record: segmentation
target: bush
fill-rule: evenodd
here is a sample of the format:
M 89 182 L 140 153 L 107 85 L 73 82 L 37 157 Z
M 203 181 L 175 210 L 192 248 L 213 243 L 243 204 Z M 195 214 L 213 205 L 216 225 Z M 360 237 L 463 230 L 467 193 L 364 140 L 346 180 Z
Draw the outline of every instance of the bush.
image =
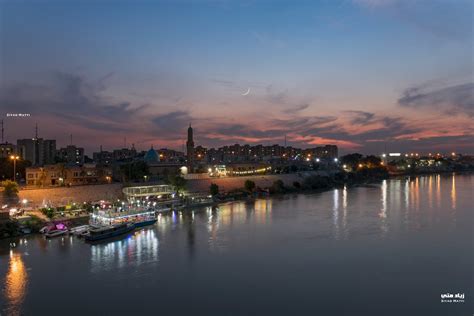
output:
M 88 202 L 84 205 L 84 209 L 89 213 L 92 213 L 94 208 L 93 209 L 93 205 L 89 202 Z
M 47 207 L 49 208 L 45 208 L 41 209 L 41 211 L 44 215 L 50 219 L 52 219 L 54 216 L 55 212 L 53 208 Z
M 255 182 L 254 182 L 250 180 L 246 180 L 244 184 L 245 191 L 246 189 L 248 192 L 252 192 L 255 188 L 256 187 Z
M 213 196 L 215 196 L 219 194 L 219 186 L 217 184 L 213 183 L 211 183 L 210 188 L 210 194 Z
M 13 221 L 6 221 L 2 223 L 0 223 L 0 238 L 3 238 L 10 237 L 18 235 L 19 226 L 17 222 Z
M 279 180 L 274 181 L 270 189 L 270 192 L 275 193 L 283 193 L 285 190 L 284 184 L 282 180 L 279 179 Z
M 296 189 L 300 189 L 301 188 L 301 184 L 297 181 L 295 181 L 294 183 L 293 181 L 293 185 Z
M 182 177 L 178 175 L 170 175 L 167 179 L 167 181 L 166 182 L 174 187 L 177 193 L 178 193 L 186 188 L 186 186 L 187 180 Z
M 29 228 L 34 232 L 38 232 L 44 225 L 43 221 L 40 220 L 37 216 L 31 215 L 31 220 L 28 220 L 25 224 L 25 226 Z
M 10 198 L 12 197 L 16 197 L 19 191 L 18 186 L 18 184 L 14 181 L 6 180 L 2 182 L 1 181 L 1 185 L 4 189 L 4 192 L 5 196 Z
M 328 188 L 332 187 L 332 183 L 330 179 L 327 177 L 320 176 L 314 175 L 315 176 L 310 176 L 304 179 L 303 183 L 303 187 L 306 189 L 321 189 Z

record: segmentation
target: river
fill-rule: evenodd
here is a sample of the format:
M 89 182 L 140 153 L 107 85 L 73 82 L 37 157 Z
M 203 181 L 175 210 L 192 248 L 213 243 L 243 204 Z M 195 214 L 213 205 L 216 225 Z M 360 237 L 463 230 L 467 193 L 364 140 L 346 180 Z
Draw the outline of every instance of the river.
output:
M 10 240 L 0 240 L 0 315 L 9 315 L 309 315 L 473 315 L 473 212 L 474 176 L 449 174 L 386 180 L 370 186 L 338 189 L 319 193 L 291 195 L 248 202 L 236 202 L 220 205 L 218 209 L 204 208 L 189 213 L 161 215 L 156 225 L 141 230 L 115 241 L 92 246 L 72 237 L 45 240 L 41 235 L 17 239 L 18 247 L 10 249 Z M 441 302 L 440 294 L 465 294 L 465 302 Z

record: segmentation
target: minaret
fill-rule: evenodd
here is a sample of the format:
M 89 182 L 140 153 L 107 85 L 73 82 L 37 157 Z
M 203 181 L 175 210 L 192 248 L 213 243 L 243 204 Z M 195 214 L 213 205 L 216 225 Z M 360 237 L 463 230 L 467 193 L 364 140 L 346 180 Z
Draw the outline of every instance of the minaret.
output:
M 188 171 L 190 174 L 193 170 L 194 160 L 194 147 L 193 134 L 193 130 L 190 123 L 188 130 L 187 143 L 186 141 L 187 155 L 187 159 Z
M 40 151 L 39 147 L 38 130 L 38 123 L 36 123 L 35 130 L 34 148 L 35 150 L 34 165 L 39 165 L 40 163 Z

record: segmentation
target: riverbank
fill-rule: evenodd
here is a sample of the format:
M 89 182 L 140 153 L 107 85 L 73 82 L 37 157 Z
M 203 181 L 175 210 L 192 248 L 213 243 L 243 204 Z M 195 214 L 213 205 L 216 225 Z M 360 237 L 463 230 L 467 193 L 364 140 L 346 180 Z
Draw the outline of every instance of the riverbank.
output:
M 187 192 L 199 194 L 210 194 L 211 183 L 217 185 L 219 192 L 213 196 L 213 203 L 209 203 L 205 206 L 212 206 L 230 201 L 245 200 L 276 195 L 321 192 L 344 186 L 351 187 L 364 185 L 381 181 L 382 179 L 427 175 L 427 173 L 419 174 L 410 173 L 391 175 L 381 169 L 356 173 L 329 172 L 325 171 L 288 174 L 217 178 L 188 180 L 186 184 Z M 37 204 L 41 201 L 55 202 L 74 201 L 78 202 L 82 199 L 86 201 L 106 199 L 113 200 L 123 197 L 120 184 L 110 184 L 108 185 L 86 186 L 67 188 L 58 188 L 27 190 L 21 190 L 19 194 L 20 199 L 26 198 L 25 193 L 32 199 L 30 204 Z M 32 215 L 33 220 L 16 221 L 7 221 L 0 225 L 0 238 L 8 237 L 21 234 L 23 227 L 34 233 L 47 222 L 37 211 L 33 210 L 26 215 Z M 72 218 L 57 219 L 55 220 L 69 221 L 74 227 L 76 219 L 80 225 L 84 223 L 84 218 Z M 185 205 L 184 211 L 199 207 L 203 205 Z M 252 182 L 252 189 L 246 188 L 246 182 Z M 466 170 L 463 174 L 473 172 Z

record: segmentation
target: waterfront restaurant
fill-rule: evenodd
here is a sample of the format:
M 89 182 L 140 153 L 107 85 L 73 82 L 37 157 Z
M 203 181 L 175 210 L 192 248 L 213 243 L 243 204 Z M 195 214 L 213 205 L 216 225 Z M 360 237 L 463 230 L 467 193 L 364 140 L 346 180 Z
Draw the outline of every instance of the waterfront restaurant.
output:
M 156 212 L 154 209 L 145 207 L 141 207 L 143 208 L 125 209 L 120 208 L 116 209 L 100 209 L 94 210 L 91 216 L 91 224 L 100 225 L 109 225 L 122 223 L 133 222 L 138 222 L 146 220 L 155 216 Z

